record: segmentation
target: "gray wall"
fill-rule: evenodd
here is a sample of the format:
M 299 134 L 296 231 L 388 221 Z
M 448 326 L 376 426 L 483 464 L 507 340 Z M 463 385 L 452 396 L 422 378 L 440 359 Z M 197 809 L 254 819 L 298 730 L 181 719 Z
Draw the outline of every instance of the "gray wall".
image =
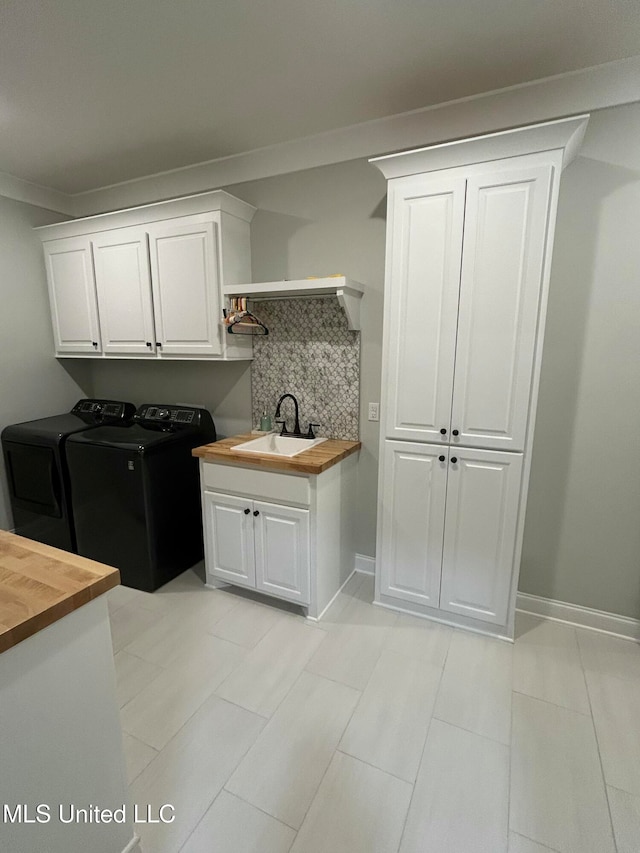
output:
M 640 264 L 640 104 L 603 111 L 592 117 L 580 156 L 563 175 L 556 239 L 520 587 L 522 591 L 640 618 L 640 290 L 638 283 Z M 341 272 L 363 282 L 360 419 L 363 448 L 359 462 L 357 551 L 373 557 L 375 549 L 378 424 L 366 421 L 366 402 L 379 400 L 385 235 L 385 181 L 378 171 L 362 160 L 229 187 L 229 191 L 259 207 L 252 225 L 253 280 L 270 280 Z M 40 247 L 30 234 L 31 218 L 48 215 L 8 201 L 9 217 L 3 215 L 0 238 L 0 282 L 5 310 L 0 319 L 0 385 L 3 423 L 44 414 L 43 408 L 61 410 L 79 394 L 78 387 L 52 358 Z M 221 435 L 243 431 L 250 426 L 250 373 L 248 364 L 101 362 L 92 366 L 93 394 L 128 398 L 137 403 L 153 400 L 203 403 L 212 410 Z
M 640 618 L 640 147 L 640 104 L 594 113 L 580 156 L 563 175 L 556 238 L 520 587 L 521 591 Z M 385 183 L 378 171 L 364 161 L 356 161 L 228 188 L 259 208 L 251 230 L 255 281 L 344 272 L 368 286 L 363 305 L 360 423 L 363 448 L 359 465 L 357 550 L 364 555 L 375 555 L 376 492 L 378 425 L 366 421 L 366 403 L 380 398 Z
M 554 257 L 520 582 L 521 591 L 633 617 L 640 618 L 640 145 L 640 104 L 595 113 L 591 118 L 581 155 L 563 174 Z
M 372 556 L 375 552 L 375 537 L 379 424 L 367 422 L 367 401 L 379 401 L 380 389 L 385 232 L 386 182 L 380 172 L 363 160 L 345 163 L 228 187 L 228 191 L 258 207 L 251 227 L 253 277 L 255 281 L 281 280 L 343 273 L 366 286 L 361 308 L 360 417 L 360 437 L 363 444 L 358 467 L 358 525 L 356 548 L 359 553 Z
M 89 393 L 89 366 L 73 362 L 58 362 L 53 357 L 53 343 L 41 241 L 33 231 L 33 227 L 57 221 L 65 217 L 0 196 L 0 430 L 8 424 L 59 413 L 70 409 L 77 399 Z M 4 467 L 0 459 L 0 528 L 7 529 L 12 527 Z
M 175 361 L 159 362 L 123 361 L 109 360 L 93 363 L 93 392 L 95 396 L 127 400 L 138 406 L 144 403 L 178 403 L 202 406 L 212 412 L 219 438 L 251 430 L 250 362 L 218 363 Z

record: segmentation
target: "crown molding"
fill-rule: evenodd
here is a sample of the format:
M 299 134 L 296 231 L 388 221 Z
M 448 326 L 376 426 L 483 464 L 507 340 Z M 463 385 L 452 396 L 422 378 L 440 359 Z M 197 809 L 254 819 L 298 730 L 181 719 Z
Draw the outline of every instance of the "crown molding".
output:
M 0 176 L 0 194 L 75 216 L 83 216 L 132 207 L 345 161 L 376 156 L 553 120 L 640 101 L 640 55 L 629 58 L 382 118 L 312 136 L 72 195 L 34 185 L 9 176 Z
M 48 187 L 41 186 L 15 177 L 7 173 L 0 172 L 0 196 L 49 210 L 63 213 L 74 217 L 76 208 L 73 196 Z
M 376 166 L 387 179 L 413 175 L 436 170 L 448 169 L 466 165 L 528 154 L 557 150 L 562 152 L 562 170 L 576 156 L 587 126 L 589 114 L 497 132 L 373 158 L 368 161 Z

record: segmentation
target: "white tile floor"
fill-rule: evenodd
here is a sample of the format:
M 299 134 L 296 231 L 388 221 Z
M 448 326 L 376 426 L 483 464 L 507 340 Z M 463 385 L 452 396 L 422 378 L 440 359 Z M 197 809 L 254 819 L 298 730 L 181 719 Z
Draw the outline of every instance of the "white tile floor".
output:
M 119 586 L 109 597 L 124 742 L 134 803 L 176 806 L 176 821 L 139 828 L 145 853 L 481 853 L 640 853 L 640 645 L 523 615 L 517 619 L 517 640 L 513 646 L 371 606 L 373 579 L 355 575 L 320 625 L 307 622 L 293 609 L 269 605 L 230 589 L 206 590 L 196 574 L 189 571 L 151 596 Z

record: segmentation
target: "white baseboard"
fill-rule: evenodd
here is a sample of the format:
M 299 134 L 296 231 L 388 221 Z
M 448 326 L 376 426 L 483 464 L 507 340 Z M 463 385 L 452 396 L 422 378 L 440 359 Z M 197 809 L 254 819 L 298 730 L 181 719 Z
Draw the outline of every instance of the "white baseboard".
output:
M 375 558 L 359 554 L 355 554 L 355 571 L 361 573 L 371 575 L 375 575 Z
M 125 847 L 122 851 L 122 853 L 135 853 L 135 851 L 141 851 L 139 846 L 140 842 L 140 837 L 136 833 L 131 840 Z
M 524 593 L 517 592 L 516 610 L 536 615 L 549 620 L 561 622 L 635 641 L 640 643 L 640 620 L 590 608 Z M 371 575 L 375 574 L 375 558 L 359 554 L 355 554 L 355 571 Z
M 614 614 L 581 606 L 523 593 L 517 593 L 516 607 L 518 611 L 529 613 L 551 620 L 565 623 L 640 642 L 640 620 Z

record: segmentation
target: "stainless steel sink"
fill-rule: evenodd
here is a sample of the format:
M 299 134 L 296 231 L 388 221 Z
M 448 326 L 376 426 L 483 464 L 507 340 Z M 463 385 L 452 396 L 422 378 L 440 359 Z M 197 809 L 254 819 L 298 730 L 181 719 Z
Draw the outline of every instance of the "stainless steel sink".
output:
M 327 440 L 326 438 L 318 438 L 312 439 L 283 436 L 271 433 L 235 446 L 232 451 L 264 454 L 285 457 L 293 457 Z

